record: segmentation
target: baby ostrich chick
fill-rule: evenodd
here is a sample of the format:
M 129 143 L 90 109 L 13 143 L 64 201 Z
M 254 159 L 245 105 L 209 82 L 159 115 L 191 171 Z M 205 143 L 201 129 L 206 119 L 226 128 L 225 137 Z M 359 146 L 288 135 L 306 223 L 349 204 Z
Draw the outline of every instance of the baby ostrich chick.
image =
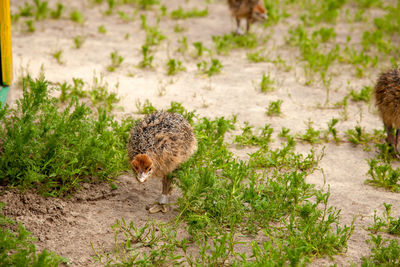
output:
M 255 21 L 260 20 L 267 19 L 266 11 L 265 8 L 261 2 L 261 0 L 228 0 L 228 4 L 233 17 L 235 17 L 237 25 L 236 34 L 240 35 L 244 34 L 240 28 L 240 23 L 241 19 L 246 19 L 246 32 L 249 32 L 250 24 Z
M 400 69 L 392 69 L 388 71 L 381 74 L 380 75 L 374 89 L 375 96 L 376 100 L 376 104 L 384 124 L 384 126 L 387 132 L 387 136 L 386 140 L 394 149 L 396 153 L 396 157 L 400 159 L 400 154 L 398 150 L 399 133 L 400 125 Z M 393 133 L 393 129 L 396 129 L 396 137 Z
M 168 174 L 176 169 L 182 163 L 188 160 L 197 148 L 197 141 L 191 126 L 184 117 L 176 113 L 162 112 L 157 112 L 148 115 L 141 121 L 136 124 L 131 131 L 127 149 L 128 154 L 131 166 L 134 171 L 139 182 L 143 183 L 152 176 L 157 177 L 162 179 L 162 193 L 157 204 L 150 208 L 150 213 L 155 213 L 159 211 L 167 212 L 168 196 L 172 189 L 171 183 L 172 179 L 168 178 Z

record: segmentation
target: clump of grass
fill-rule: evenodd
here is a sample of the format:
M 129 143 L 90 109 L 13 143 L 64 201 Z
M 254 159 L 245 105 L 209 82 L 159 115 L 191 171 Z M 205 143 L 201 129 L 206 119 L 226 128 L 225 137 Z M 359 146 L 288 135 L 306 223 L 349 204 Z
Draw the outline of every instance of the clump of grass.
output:
M 136 102 L 137 113 L 142 114 L 150 114 L 156 111 L 158 111 L 157 110 L 147 98 L 143 104 L 142 104 L 140 100 L 138 99 Z
M 180 6 L 177 10 L 173 10 L 170 15 L 172 19 L 183 19 L 200 17 L 204 17 L 208 15 L 208 8 L 206 8 L 203 10 L 199 10 L 196 8 L 186 11 L 181 7 Z
M 202 42 L 194 42 L 193 44 L 194 48 L 195 46 L 196 52 L 194 56 L 197 57 L 201 57 L 205 51 L 209 51 L 209 49 L 204 46 Z
M 111 179 L 127 169 L 125 162 L 126 153 L 125 149 L 128 136 L 128 130 L 133 124 L 127 120 L 119 123 L 103 109 L 99 108 L 96 115 L 86 105 L 75 100 L 68 102 L 66 107 L 60 110 L 57 105 L 58 99 L 49 95 L 49 82 L 42 77 L 35 80 L 28 76 L 23 81 L 23 97 L 17 101 L 16 109 L 3 108 L 0 113 L 0 143 L 3 144 L 0 153 L 0 175 L 3 184 L 25 188 L 35 188 L 40 192 L 49 196 L 65 196 L 76 190 L 82 181 L 94 180 L 103 181 Z
M 375 209 L 374 214 L 374 220 L 373 224 L 367 229 L 374 233 L 381 232 L 383 232 L 395 235 L 400 235 L 400 217 L 398 218 L 391 216 L 392 208 L 392 204 L 383 203 L 385 210 L 382 214 L 383 217 L 377 216 L 376 211 Z
M 236 48 L 250 48 L 248 49 L 255 48 L 258 44 L 257 37 L 253 34 L 249 33 L 250 34 L 242 35 L 230 34 L 226 34 L 222 36 L 213 36 L 212 39 L 215 45 L 216 50 L 218 54 L 225 54 L 225 55 L 229 54 L 230 50 Z
M 247 59 L 251 62 L 257 63 L 262 62 L 267 62 L 268 60 L 268 59 L 265 55 L 261 54 L 264 52 L 261 50 L 259 51 L 251 52 L 247 52 Z
M 372 87 L 370 86 L 365 86 L 359 91 L 361 92 L 357 92 L 353 90 L 350 91 L 350 95 L 352 100 L 355 101 L 363 101 L 367 103 L 369 103 L 372 95 Z
M 69 262 L 64 258 L 63 258 L 52 252 L 44 250 L 39 253 L 34 243 L 37 240 L 25 229 L 21 223 L 16 224 L 13 220 L 2 215 L 2 210 L 4 203 L 0 202 L 0 248 L 1 246 L 0 255 L 2 266 L 41 266 L 46 267 L 57 266 L 63 263 L 67 264 Z M 14 228 L 17 230 L 10 230 L 10 228 Z
M 114 70 L 120 66 L 124 59 L 124 57 L 119 54 L 118 51 L 113 51 L 115 52 L 111 52 L 110 56 L 111 62 L 111 66 L 110 64 L 107 68 L 107 70 L 111 72 L 116 71 Z
M 400 266 L 400 245 L 399 241 L 394 239 L 384 238 L 380 235 L 370 235 L 371 239 L 367 240 L 366 242 L 373 245 L 371 249 L 371 255 L 362 257 L 362 266 Z
M 53 19 L 57 19 L 61 18 L 62 14 L 64 10 L 64 5 L 61 3 L 57 3 L 56 8 L 55 10 L 50 11 L 50 14 Z
M 153 63 L 154 56 L 152 55 L 152 51 L 151 51 L 149 46 L 147 45 L 142 45 L 142 47 L 141 49 L 143 58 L 139 63 L 138 67 L 141 68 L 153 68 L 152 61 Z
M 235 136 L 234 142 L 240 146 L 252 146 L 267 147 L 271 141 L 272 140 L 271 136 L 273 132 L 273 129 L 272 129 L 270 124 L 265 125 L 263 129 L 261 129 L 261 131 L 259 135 L 254 134 L 253 130 L 251 130 L 255 127 L 249 125 L 248 123 L 245 123 L 245 125 L 242 129 L 242 133 L 239 135 Z
M 178 40 L 179 47 L 178 45 L 177 51 L 181 53 L 183 55 L 185 54 L 188 49 L 188 45 L 187 38 L 188 37 L 182 36 L 182 38 Z
M 94 106 L 99 106 L 103 108 L 108 112 L 114 109 L 114 105 L 119 102 L 120 99 L 118 98 L 116 93 L 114 92 L 109 92 L 109 87 L 108 83 L 104 81 L 102 76 L 98 77 L 94 75 L 92 84 L 88 93 L 89 96 L 91 101 Z M 118 84 L 117 83 L 116 88 L 118 88 Z
M 383 135 L 382 131 L 376 130 L 375 129 L 373 133 L 367 133 L 365 129 L 360 126 L 356 125 L 354 129 L 350 129 L 346 131 L 345 132 L 348 141 L 355 145 L 362 145 L 364 150 L 369 151 L 370 149 L 370 143 L 379 143 L 383 136 Z
M 28 29 L 27 28 L 28 32 L 32 32 L 31 33 L 36 31 L 35 24 L 36 23 L 32 20 L 26 20 L 25 23 Z
M 174 75 L 178 73 L 179 72 L 184 71 L 187 69 L 181 64 L 183 63 L 179 60 L 173 59 L 169 59 L 167 63 L 166 64 L 167 71 L 167 75 Z
M 107 31 L 104 25 L 100 25 L 98 28 L 98 32 L 102 34 L 106 34 L 107 32 Z
M 400 171 L 398 168 L 394 169 L 390 164 L 374 159 L 369 159 L 368 161 L 369 169 L 367 174 L 372 178 L 366 180 L 365 182 L 370 185 L 378 187 L 382 187 L 395 192 L 400 192 Z
M 321 132 L 322 131 L 314 129 L 312 120 L 307 122 L 307 127 L 306 131 L 303 135 L 299 135 L 299 138 L 303 141 L 309 142 L 311 144 L 321 143 L 321 136 L 320 138 Z
M 80 11 L 76 10 L 73 10 L 70 14 L 70 19 L 75 22 L 81 24 L 83 24 L 85 20 L 83 15 Z
M 279 99 L 280 100 L 272 101 L 270 102 L 267 108 L 266 113 L 269 116 L 280 116 L 281 114 L 281 106 L 283 102 L 283 101 Z
M 217 59 L 213 58 L 211 58 L 211 62 L 208 62 L 204 60 L 196 64 L 199 72 L 205 74 L 207 74 L 209 77 L 214 75 L 220 73 L 223 66 L 221 62 Z
M 52 53 L 52 57 L 56 59 L 57 63 L 61 65 L 65 63 L 62 60 L 62 58 L 63 50 L 59 49 L 61 50 L 58 50 Z
M 77 49 L 81 48 L 84 43 L 85 42 L 87 37 L 83 35 L 78 35 L 74 37 L 74 44 L 76 49 Z
M 267 76 L 264 72 L 260 83 L 260 91 L 264 93 L 273 91 L 275 88 L 273 86 L 275 82 L 274 81 L 270 76 L 269 73 Z
M 73 82 L 73 85 L 71 85 L 66 82 L 59 84 L 58 90 L 59 89 L 61 93 L 60 94 L 59 99 L 61 103 L 65 103 L 70 100 L 74 98 L 83 98 L 87 96 L 87 91 L 83 90 L 84 82 L 82 79 L 76 78 L 72 78 Z
M 36 10 L 35 11 L 35 19 L 37 20 L 41 20 L 47 18 L 48 14 L 50 11 L 50 9 L 48 7 L 48 3 L 47 1 L 33 0 L 33 1 L 35 5 Z
M 400 235 L 400 218 L 395 218 L 391 216 L 391 211 L 392 205 L 390 204 L 383 203 L 385 210 L 382 217 L 376 215 L 376 209 L 374 212 L 374 222 L 368 229 L 375 234 L 369 234 L 371 238 L 366 241 L 368 244 L 372 244 L 371 250 L 371 254 L 368 256 L 362 256 L 362 266 L 398 266 L 400 263 L 400 244 L 398 240 L 389 238 L 382 238 L 382 236 L 375 233 L 380 232 L 383 232 L 394 235 Z

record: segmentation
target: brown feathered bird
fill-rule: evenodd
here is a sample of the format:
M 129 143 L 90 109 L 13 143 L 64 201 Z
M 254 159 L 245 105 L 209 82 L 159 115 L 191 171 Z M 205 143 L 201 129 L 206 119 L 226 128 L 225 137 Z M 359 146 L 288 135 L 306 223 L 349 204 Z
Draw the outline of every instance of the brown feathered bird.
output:
M 266 10 L 264 6 L 260 0 L 228 0 L 228 4 L 232 15 L 236 20 L 237 25 L 236 34 L 242 35 L 243 33 L 240 27 L 240 23 L 241 19 L 246 19 L 246 32 L 248 32 L 251 24 L 255 21 L 267 19 Z
M 157 204 L 150 208 L 150 213 L 154 213 L 160 211 L 167 212 L 168 196 L 172 189 L 171 184 L 172 180 L 168 178 L 168 174 L 176 169 L 182 163 L 188 160 L 197 148 L 197 141 L 191 126 L 184 117 L 179 114 L 166 112 L 157 112 L 148 115 L 141 121 L 136 124 L 131 131 L 127 149 L 128 154 L 131 166 L 136 175 L 137 180 L 143 184 L 149 177 L 157 177 L 162 179 L 162 193 Z
M 386 140 L 394 149 L 397 155 L 397 158 L 400 158 L 400 154 L 398 150 L 399 132 L 400 126 L 400 69 L 392 69 L 386 72 L 381 73 L 375 86 L 374 91 L 376 102 L 377 107 L 384 124 L 384 126 L 387 132 L 387 136 Z M 394 128 L 396 131 L 396 136 L 394 136 L 393 132 Z

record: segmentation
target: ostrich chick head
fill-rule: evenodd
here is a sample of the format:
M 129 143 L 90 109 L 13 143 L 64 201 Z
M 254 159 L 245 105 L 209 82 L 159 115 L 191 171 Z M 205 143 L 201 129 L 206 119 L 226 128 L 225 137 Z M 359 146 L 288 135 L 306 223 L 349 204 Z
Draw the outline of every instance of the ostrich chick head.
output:
M 264 6 L 260 3 L 258 3 L 258 4 L 254 6 L 253 11 L 253 15 L 255 20 L 264 20 L 268 18 L 268 16 L 266 14 L 266 10 Z
M 151 177 L 153 169 L 152 166 L 152 161 L 147 155 L 143 154 L 139 154 L 134 157 L 134 158 L 131 163 L 131 165 L 132 169 L 136 172 L 136 176 L 137 180 L 141 183 L 143 183 L 150 177 Z

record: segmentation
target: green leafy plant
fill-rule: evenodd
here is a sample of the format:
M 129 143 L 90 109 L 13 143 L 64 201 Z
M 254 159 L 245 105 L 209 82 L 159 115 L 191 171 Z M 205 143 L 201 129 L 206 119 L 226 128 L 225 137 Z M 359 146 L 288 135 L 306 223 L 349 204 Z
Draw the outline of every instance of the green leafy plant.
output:
M 81 24 L 83 24 L 85 20 L 85 19 L 82 13 L 79 11 L 75 9 L 76 10 L 73 10 L 70 14 L 70 19 L 75 22 Z
M 393 239 L 384 238 L 380 235 L 370 235 L 371 238 L 366 242 L 373 245 L 371 249 L 371 255 L 362 257 L 362 262 L 361 266 L 365 267 L 374 266 L 398 266 L 400 263 L 400 245 L 398 241 Z
M 265 93 L 268 92 L 273 91 L 275 88 L 273 86 L 275 83 L 272 78 L 271 78 L 269 74 L 267 76 L 264 72 L 260 83 L 260 88 L 261 92 Z
M 350 91 L 350 95 L 352 100 L 355 101 L 363 101 L 369 103 L 372 95 L 372 87 L 368 86 L 364 86 L 359 93 L 353 90 Z
M 61 17 L 64 10 L 64 5 L 61 3 L 57 3 L 56 8 L 55 10 L 51 10 L 50 13 L 51 17 L 54 19 L 59 19 Z
M 81 181 L 95 180 L 104 181 L 111 179 L 127 169 L 125 162 L 128 131 L 132 125 L 131 120 L 125 120 L 119 123 L 103 109 L 98 109 L 96 115 L 86 105 L 75 100 L 69 102 L 65 108 L 59 110 L 57 98 L 50 96 L 49 82 L 42 77 L 35 80 L 28 76 L 23 81 L 23 97 L 17 101 L 15 109 L 3 108 L 0 113 L 0 141 L 3 145 L 0 154 L 0 175 L 1 183 L 12 186 L 19 186 L 23 188 L 34 188 L 46 195 L 57 196 L 67 195 L 78 188 Z
M 111 60 L 111 66 L 110 64 L 107 68 L 107 70 L 111 72 L 115 71 L 115 69 L 119 67 L 123 61 L 124 59 L 124 57 L 119 54 L 118 51 L 113 51 L 115 52 L 111 52 L 110 56 Z
M 1 214 L 4 203 L 0 202 L 0 247 L 2 248 L 0 251 L 0 264 L 3 266 L 37 266 L 50 267 L 57 266 L 62 263 L 69 263 L 66 259 L 61 257 L 54 253 L 44 250 L 39 253 L 34 243 L 36 240 L 20 223 L 16 224 L 12 219 L 6 217 Z M 11 230 L 11 228 L 15 228 L 17 230 Z
M 216 50 L 218 54 L 225 54 L 225 55 L 229 54 L 230 50 L 236 48 L 255 48 L 258 44 L 257 37 L 253 34 L 252 33 L 244 35 L 226 34 L 222 36 L 213 36 L 212 39 L 215 45 Z
M 270 102 L 268 107 L 267 108 L 266 112 L 268 116 L 280 116 L 281 114 L 281 106 L 283 102 L 283 101 L 279 99 L 280 100 L 272 101 Z
M 372 225 L 368 228 L 369 230 L 375 232 L 373 233 L 381 232 L 385 232 L 390 234 L 399 235 L 400 235 L 400 217 L 396 218 L 391 216 L 392 208 L 392 204 L 383 203 L 385 210 L 382 215 L 383 215 L 383 217 L 377 216 L 376 211 L 375 209 L 374 214 L 374 221 Z
M 179 60 L 173 59 L 169 59 L 167 63 L 166 62 L 167 74 L 170 75 L 174 75 L 178 73 L 179 72 L 184 71 L 187 69 L 181 64 L 183 63 Z
M 61 50 L 58 50 L 52 53 L 52 57 L 56 59 L 57 63 L 61 65 L 65 63 L 62 60 L 62 58 L 63 50 L 59 49 Z
M 147 45 L 142 45 L 142 47 L 141 47 L 143 59 L 139 62 L 139 68 L 153 68 L 152 61 L 153 63 L 154 56 L 150 53 L 152 53 L 149 46 Z
M 391 165 L 380 161 L 375 159 L 368 159 L 369 168 L 370 168 L 367 174 L 372 178 L 366 180 L 367 185 L 368 184 L 379 187 L 383 187 L 392 191 L 396 192 L 400 192 L 400 171 L 398 168 L 394 169 Z
M 197 64 L 198 71 L 201 73 L 207 74 L 208 76 L 212 76 L 215 74 L 220 73 L 223 66 L 219 60 L 214 58 L 211 58 L 211 62 L 210 63 L 204 60 L 198 63 Z
M 98 28 L 98 32 L 102 34 L 106 34 L 107 32 L 107 31 L 104 25 L 100 25 Z
M 158 110 L 151 104 L 151 103 L 147 98 L 143 104 L 138 99 L 136 102 L 136 107 L 138 111 L 136 111 L 140 114 L 150 114 Z
M 26 20 L 25 23 L 28 29 L 28 32 L 35 32 L 36 28 L 35 29 L 35 24 L 33 20 Z
M 74 44 L 76 49 L 77 49 L 81 48 L 84 43 L 85 42 L 87 37 L 83 35 L 78 35 L 74 37 Z
M 203 10 L 199 10 L 196 8 L 186 11 L 181 7 L 180 6 L 177 10 L 173 10 L 170 15 L 172 19 L 183 19 L 199 17 L 204 17 L 208 15 L 208 8 L 206 8 Z

